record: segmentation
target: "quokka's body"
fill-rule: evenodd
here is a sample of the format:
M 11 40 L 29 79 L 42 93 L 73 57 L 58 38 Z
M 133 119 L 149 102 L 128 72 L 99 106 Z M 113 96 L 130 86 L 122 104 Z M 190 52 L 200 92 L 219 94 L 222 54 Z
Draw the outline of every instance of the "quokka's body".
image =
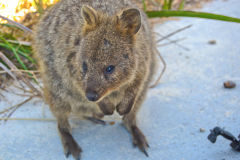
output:
M 69 116 L 72 114 L 82 117 L 91 117 L 99 119 L 106 115 L 110 115 L 116 109 L 119 114 L 123 116 L 123 123 L 132 135 L 134 144 L 147 155 L 146 149 L 148 145 L 144 136 L 137 126 L 136 121 L 136 114 L 144 99 L 155 69 L 155 46 L 151 31 L 148 24 L 146 15 L 134 4 L 129 0 L 62 0 L 47 11 L 40 21 L 35 30 L 34 39 L 34 47 L 41 69 L 41 73 L 44 85 L 44 96 L 58 122 L 58 127 L 64 150 L 66 155 L 72 154 L 78 160 L 80 156 L 81 149 L 73 138 L 70 132 L 70 126 L 68 122 Z

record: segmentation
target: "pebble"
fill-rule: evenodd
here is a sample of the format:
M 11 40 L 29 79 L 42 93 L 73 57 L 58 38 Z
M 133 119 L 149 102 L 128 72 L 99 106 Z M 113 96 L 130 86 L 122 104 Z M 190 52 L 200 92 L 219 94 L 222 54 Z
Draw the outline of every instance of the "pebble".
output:
M 230 88 L 228 89 L 235 88 L 236 87 L 236 83 L 232 81 L 225 81 L 227 82 L 223 82 L 225 83 L 223 84 L 225 88 Z
M 202 133 L 206 131 L 204 128 L 200 128 L 200 132 Z

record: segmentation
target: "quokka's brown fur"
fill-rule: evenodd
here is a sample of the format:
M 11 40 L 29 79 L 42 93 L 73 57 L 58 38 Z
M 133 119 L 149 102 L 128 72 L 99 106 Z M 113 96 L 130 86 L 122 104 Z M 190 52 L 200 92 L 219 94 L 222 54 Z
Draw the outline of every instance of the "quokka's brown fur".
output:
M 81 149 L 72 136 L 70 130 L 70 126 L 68 120 L 71 114 L 84 117 L 91 117 L 97 120 L 101 118 L 105 115 L 112 115 L 115 109 L 119 114 L 123 116 L 123 123 L 131 134 L 135 145 L 147 155 L 146 151 L 148 144 L 143 134 L 137 126 L 136 121 L 136 114 L 140 107 L 145 97 L 148 88 L 154 73 L 156 55 L 155 46 L 145 13 L 129 0 L 62 0 L 46 12 L 35 29 L 34 40 L 34 47 L 41 69 L 41 73 L 44 85 L 44 94 L 46 101 L 49 105 L 52 112 L 57 119 L 58 124 L 58 128 L 64 149 L 66 155 L 72 154 L 76 159 L 80 159 Z

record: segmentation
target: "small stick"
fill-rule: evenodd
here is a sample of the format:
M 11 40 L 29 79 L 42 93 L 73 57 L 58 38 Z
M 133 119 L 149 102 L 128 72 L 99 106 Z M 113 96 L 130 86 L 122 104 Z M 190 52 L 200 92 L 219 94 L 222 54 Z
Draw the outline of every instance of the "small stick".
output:
M 28 94 L 30 95 L 18 93 L 12 91 L 11 93 L 18 96 L 27 97 L 31 97 L 33 95 Z
M 9 19 L 10 18 L 5 17 L 0 15 L 0 19 L 1 18 L 8 21 L 10 23 L 14 25 L 23 30 L 32 34 L 33 33 L 32 30 L 21 24 Z
M 10 70 L 5 66 L 1 63 L 0 62 L 0 66 L 4 71 L 4 72 L 9 74 L 13 79 L 17 81 L 17 77 L 10 71 L 12 70 Z
M 34 97 L 29 97 L 29 98 L 18 104 L 10 107 L 0 112 L 0 114 L 2 114 L 7 112 L 15 108 L 18 108 L 32 99 Z
M 19 69 L 15 70 L 16 69 L 10 69 L 10 71 L 14 72 L 19 71 L 28 73 L 32 73 L 32 74 L 36 73 L 40 73 L 40 71 L 35 70 L 37 71 L 33 70 L 23 70 Z M 8 73 L 5 71 L 0 71 L 0 74 L 4 73 Z
M 189 49 L 181 45 L 176 42 L 173 41 L 168 38 L 165 39 L 170 42 L 183 49 L 187 51 L 189 51 Z M 165 37 L 159 33 L 156 32 L 156 34 L 162 37 Z
M 155 49 L 155 53 L 156 51 L 160 59 L 163 64 L 163 68 L 160 74 L 157 79 L 154 83 L 154 84 L 149 87 L 149 88 L 153 88 L 157 86 L 158 85 L 160 80 L 164 73 L 166 69 L 166 65 L 167 66 L 165 61 L 161 54 L 160 53 L 157 49 Z M 177 44 L 175 39 L 175 41 L 173 41 L 168 39 L 169 37 L 188 28 L 189 28 L 193 25 L 189 25 L 184 27 L 180 29 L 179 29 L 174 32 L 171 33 L 166 36 L 165 36 L 157 41 L 157 43 L 158 43 L 163 40 L 166 39 L 172 43 Z M 183 49 L 188 50 L 190 49 L 184 48 L 186 47 L 181 46 Z
M 4 121 L 8 120 L 19 121 L 44 121 L 49 122 L 56 121 L 56 119 L 52 119 L 48 118 L 50 119 L 46 118 L 0 118 L 0 120 L 4 120 Z
M 0 59 L 1 57 L 3 61 L 12 69 L 13 69 L 18 71 L 14 73 L 16 73 L 18 78 L 19 78 L 31 89 L 35 92 L 37 92 L 35 93 L 39 96 L 43 96 L 42 95 L 41 91 L 40 91 L 32 85 L 32 83 L 27 79 L 23 76 L 22 72 L 20 72 L 14 64 L 1 52 L 0 53 Z
M 156 46 L 160 47 L 168 45 L 179 42 L 180 41 L 182 41 L 186 39 L 187 38 L 183 38 L 179 39 L 173 40 L 167 43 L 159 44 Z
M 20 87 L 14 84 L 12 84 L 14 87 L 18 89 L 23 91 L 24 93 L 28 93 L 32 94 L 34 93 L 30 90 L 25 89 L 24 87 Z
M 175 31 L 163 37 L 156 42 L 159 43 L 159 42 L 172 36 L 175 34 L 176 34 L 182 31 L 191 27 L 193 26 L 191 25 L 187 25 L 189 26 L 186 26 Z
M 31 42 L 22 41 L 8 40 L 6 41 L 8 42 L 21 45 L 27 46 L 31 46 Z
M 31 100 L 33 97 L 30 97 L 21 103 L 17 105 L 16 106 L 8 115 L 7 118 L 11 117 L 12 114 L 20 107 L 24 104 Z M 6 118 L 5 123 L 7 120 Z
M 158 55 L 163 64 L 163 68 L 160 74 L 157 79 L 154 83 L 154 84 L 149 87 L 149 88 L 153 88 L 157 86 L 159 83 L 159 82 L 165 71 L 167 66 L 165 60 L 164 59 L 158 50 L 156 48 L 154 49 L 155 51 Z

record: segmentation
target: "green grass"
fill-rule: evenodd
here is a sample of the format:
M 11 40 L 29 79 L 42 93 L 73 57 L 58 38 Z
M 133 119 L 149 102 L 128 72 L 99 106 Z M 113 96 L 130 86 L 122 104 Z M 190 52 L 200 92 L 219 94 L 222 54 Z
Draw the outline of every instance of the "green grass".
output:
M 16 30 L 18 34 L 18 32 L 24 32 L 12 25 L 6 24 L 1 24 L 1 26 L 7 27 L 7 33 L 3 31 L 0 31 L 0 50 L 16 67 L 21 70 L 31 71 L 37 69 L 36 65 L 36 61 L 33 57 L 33 55 L 31 46 L 27 45 L 23 45 L 18 42 L 17 40 L 17 36 L 20 36 L 15 34 Z M 0 63 L 4 64 L 6 67 L 10 69 L 10 65 L 9 67 L 2 59 L 0 59 Z M 37 82 L 36 80 L 30 72 L 28 72 L 28 76 L 29 76 L 35 81 L 33 82 Z
M 164 4 L 162 6 L 162 10 L 158 11 L 150 11 L 148 10 L 146 5 L 145 0 L 143 0 L 143 6 L 144 10 L 148 16 L 149 18 L 164 17 L 189 17 L 202 18 L 216 20 L 240 23 L 240 19 L 223 15 L 210 13 L 204 12 L 189 11 L 185 11 L 183 10 L 184 8 L 185 0 L 182 0 L 179 5 L 177 10 L 172 10 L 173 0 L 164 0 Z
M 21 44 L 17 44 L 6 41 L 8 40 L 15 40 L 17 39 L 6 39 L 3 35 L 0 34 L 0 46 L 2 51 L 5 55 L 7 57 L 12 60 L 15 58 L 16 63 L 17 61 L 16 67 L 17 65 L 19 69 L 28 70 L 36 69 L 33 67 L 28 67 L 31 66 L 35 66 L 36 62 L 32 57 L 32 52 L 31 47 L 22 45 Z
M 223 21 L 232 22 L 240 23 L 240 19 L 238 18 L 231 17 L 223 15 L 216 14 L 203 12 L 187 11 L 179 11 L 167 10 L 164 10 L 160 11 L 147 11 L 146 13 L 150 18 L 161 17 L 190 17 L 201 18 L 217 20 Z

